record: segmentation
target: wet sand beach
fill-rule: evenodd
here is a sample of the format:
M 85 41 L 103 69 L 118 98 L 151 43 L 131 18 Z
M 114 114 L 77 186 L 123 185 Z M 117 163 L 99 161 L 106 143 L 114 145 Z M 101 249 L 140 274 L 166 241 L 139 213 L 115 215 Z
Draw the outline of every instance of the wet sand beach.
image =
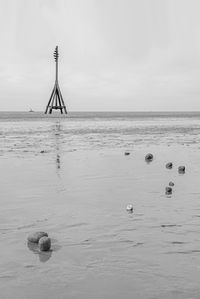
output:
M 0 267 L 0 298 L 7 298 L 102 298 L 167 298 L 199 298 L 200 290 L 199 284 L 200 266 L 200 238 L 199 234 L 200 220 L 200 114 L 134 114 L 73 114 L 67 118 L 45 117 L 41 114 L 16 113 L 12 114 L 0 113 L 0 160 L 1 170 L 0 191 L 0 232 L 1 244 Z M 39 253 L 36 246 L 27 246 L 27 237 L 29 233 L 40 230 L 48 232 L 52 242 L 52 251 Z M 174 182 L 171 195 L 165 195 L 165 189 L 170 181 Z M 149 152 L 155 156 L 152 162 L 146 163 L 145 156 Z M 185 174 L 179 174 L 177 168 L 183 164 L 186 168 Z M 133 213 L 128 213 L 125 208 L 129 204 L 133 204 Z M 167 162 L 173 162 L 172 170 L 165 167 Z M 130 155 L 124 155 L 126 150 Z

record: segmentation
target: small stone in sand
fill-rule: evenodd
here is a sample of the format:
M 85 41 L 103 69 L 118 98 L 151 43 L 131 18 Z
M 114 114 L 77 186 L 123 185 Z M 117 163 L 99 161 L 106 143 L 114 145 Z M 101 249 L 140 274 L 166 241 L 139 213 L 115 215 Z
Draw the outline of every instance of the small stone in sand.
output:
M 130 152 L 125 152 L 124 155 L 130 155 Z
M 152 161 L 153 159 L 153 154 L 149 153 L 145 156 L 145 160 L 148 162 Z
M 167 186 L 165 189 L 165 192 L 167 195 L 172 194 L 172 188 Z
M 167 170 L 168 169 L 172 169 L 173 165 L 173 163 L 172 162 L 168 162 L 166 165 Z
M 169 186 L 174 186 L 174 184 L 171 180 L 169 183 Z
M 127 211 L 131 213 L 133 212 L 133 205 L 132 204 L 128 204 L 126 208 Z
M 41 231 L 33 233 L 28 236 L 28 241 L 34 243 L 38 243 L 40 239 L 40 238 L 44 237 L 48 237 L 48 234 L 45 232 L 39 232 Z
M 185 166 L 179 166 L 178 168 L 178 172 L 181 173 L 185 173 Z
M 51 239 L 48 237 L 42 237 L 41 239 L 40 237 L 39 243 L 38 243 L 40 251 L 49 251 L 51 247 Z

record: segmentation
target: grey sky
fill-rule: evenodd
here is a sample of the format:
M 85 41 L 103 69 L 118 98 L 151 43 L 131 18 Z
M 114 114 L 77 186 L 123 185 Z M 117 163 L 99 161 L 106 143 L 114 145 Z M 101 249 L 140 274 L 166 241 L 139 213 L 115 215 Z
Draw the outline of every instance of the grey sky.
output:
M 200 20 L 199 16 L 200 6 L 200 0 L 0 0 L 0 35 L 1 39 L 0 72 L 1 83 L 0 110 L 27 110 L 31 107 L 35 110 L 44 110 L 49 98 L 54 82 L 54 66 L 53 53 L 55 46 L 59 46 L 60 57 L 59 62 L 59 74 L 60 86 L 67 108 L 74 111 L 111 110 L 135 111 L 146 110 L 200 110 Z

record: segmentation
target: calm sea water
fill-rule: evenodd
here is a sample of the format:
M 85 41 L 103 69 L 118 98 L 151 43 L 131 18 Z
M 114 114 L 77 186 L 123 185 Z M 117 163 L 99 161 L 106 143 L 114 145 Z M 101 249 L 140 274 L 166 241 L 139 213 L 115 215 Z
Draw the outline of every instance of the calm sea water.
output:
M 0 267 L 0 298 L 6 299 L 49 298 L 118 298 L 177 299 L 200 298 L 199 278 L 200 274 L 200 238 L 199 234 L 200 222 L 200 113 L 70 113 L 67 117 L 54 114 L 49 117 L 42 113 L 0 112 L 0 167 L 1 171 L 0 190 L 0 234 L 1 244 Z M 38 230 L 47 231 L 52 239 L 52 251 L 45 253 L 39 253 L 36 247 L 27 246 L 26 238 L 29 233 Z M 165 195 L 165 188 L 171 180 L 175 183 L 171 197 Z M 154 154 L 154 162 L 147 164 L 143 158 L 148 151 Z M 179 165 L 186 165 L 186 173 L 182 176 L 177 170 Z M 126 212 L 126 205 L 132 203 L 134 208 L 133 215 Z M 170 170 L 165 168 L 165 163 L 172 161 L 174 167 Z M 125 150 L 131 151 L 129 156 L 124 155 Z

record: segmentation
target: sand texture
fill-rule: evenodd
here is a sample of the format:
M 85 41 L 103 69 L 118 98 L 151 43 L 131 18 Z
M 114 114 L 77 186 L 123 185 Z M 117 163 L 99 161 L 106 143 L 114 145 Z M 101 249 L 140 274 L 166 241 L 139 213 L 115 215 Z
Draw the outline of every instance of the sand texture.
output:
M 113 117 L 77 117 L 65 119 L 33 117 L 31 113 L 31 119 L 27 117 L 2 117 L 0 121 L 0 168 L 1 172 L 0 189 L 0 236 L 1 244 L 0 267 L 0 299 L 71 298 L 160 298 L 199 298 L 200 290 L 199 282 L 200 272 L 200 236 L 199 232 L 200 222 L 200 117 L 185 116 L 135 117 Z M 37 244 L 27 244 L 27 236 L 34 231 L 46 231 L 51 239 L 51 250 L 47 252 L 39 252 Z M 171 180 L 174 184 L 171 195 L 166 195 L 165 190 Z M 154 157 L 153 162 L 147 163 L 144 156 L 148 153 L 152 153 Z M 127 213 L 126 208 L 128 204 L 133 204 L 133 213 Z M 177 173 L 180 165 L 185 165 L 185 174 Z M 165 168 L 168 161 L 173 163 L 172 169 Z M 126 151 L 131 155 L 124 155 Z

